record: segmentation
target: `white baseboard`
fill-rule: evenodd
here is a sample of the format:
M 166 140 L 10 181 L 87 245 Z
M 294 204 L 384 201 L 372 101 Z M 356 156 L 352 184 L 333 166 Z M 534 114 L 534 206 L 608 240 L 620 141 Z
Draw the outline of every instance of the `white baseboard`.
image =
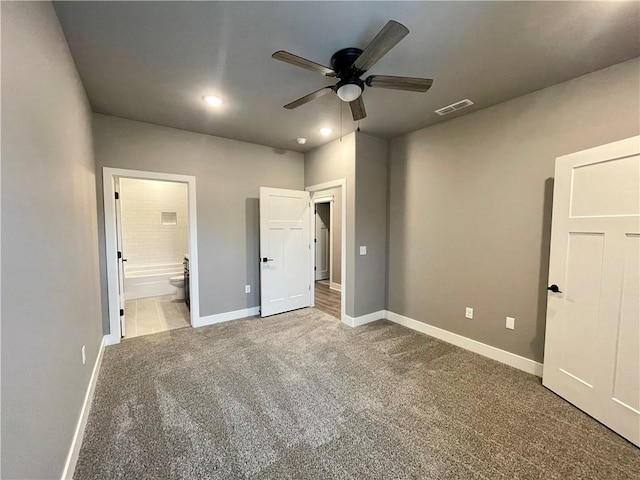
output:
M 108 346 L 112 345 L 119 344 L 121 340 L 119 333 L 119 332 L 115 334 L 108 334 L 104 336 L 104 346 Z
M 385 313 L 386 315 L 386 310 L 382 310 L 375 312 L 357 317 L 351 317 L 345 314 L 342 322 L 351 327 L 356 327 L 370 323 L 379 320 L 386 318 Z
M 239 310 L 201 317 L 194 323 L 193 327 L 200 327 L 229 321 L 249 317 L 258 315 L 260 312 L 260 307 L 253 307 L 247 309 Z
M 489 358 L 537 376 L 542 377 L 543 365 L 540 363 L 512 353 L 433 326 L 389 311 L 386 311 L 386 318 L 393 322 L 428 335 Z
M 103 356 L 104 349 L 107 339 L 105 335 L 102 339 L 87 389 L 78 420 L 74 433 L 63 471 L 62 476 L 62 480 L 72 479 L 75 469 L 83 439 L 86 425 L 90 411 L 91 405 L 100 368 Z
M 341 292 L 341 284 L 336 283 L 334 282 L 330 282 L 330 289 L 333 290 Z

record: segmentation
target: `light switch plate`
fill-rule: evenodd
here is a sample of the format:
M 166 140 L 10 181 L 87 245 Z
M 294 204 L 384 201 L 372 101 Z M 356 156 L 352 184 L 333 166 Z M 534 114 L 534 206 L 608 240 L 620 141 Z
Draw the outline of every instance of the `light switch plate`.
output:
M 506 317 L 506 328 L 509 329 L 515 329 L 515 318 L 513 317 Z
M 473 308 L 469 307 L 466 307 L 465 313 L 465 317 L 469 319 L 473 319 Z
M 245 285 L 245 293 L 247 293 L 247 294 L 251 292 L 251 286 L 249 285 Z
M 360 246 L 360 255 L 366 255 L 367 253 L 367 247 L 365 246 Z

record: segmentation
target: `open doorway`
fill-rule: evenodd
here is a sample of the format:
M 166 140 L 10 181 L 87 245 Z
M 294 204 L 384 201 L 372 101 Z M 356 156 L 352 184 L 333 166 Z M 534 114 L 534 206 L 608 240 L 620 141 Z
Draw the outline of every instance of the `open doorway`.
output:
M 314 225 L 312 230 L 314 234 L 314 307 L 338 319 L 342 318 L 342 280 L 343 230 L 342 221 L 343 189 L 342 185 L 338 184 L 329 188 L 313 191 L 313 213 Z
M 123 271 L 123 287 L 125 302 L 125 324 L 120 333 L 124 339 L 190 326 L 187 276 L 189 259 L 188 248 L 188 185 L 181 182 L 117 177 L 120 208 L 116 210 L 116 222 L 120 224 Z
M 335 223 L 339 225 L 340 221 L 334 223 L 335 213 L 335 196 L 343 196 L 339 187 L 326 191 L 315 192 L 313 200 L 314 208 L 314 245 L 315 249 L 314 256 L 314 272 L 315 278 L 314 287 L 315 307 L 320 310 L 338 319 L 342 318 L 340 314 L 342 301 L 341 294 L 341 279 L 333 272 L 340 272 L 341 246 L 341 228 L 336 232 Z
M 109 344 L 117 343 L 122 339 L 193 325 L 199 314 L 197 270 L 196 217 L 195 204 L 195 178 L 190 176 L 134 171 L 104 167 L 103 172 L 104 204 L 110 327 Z

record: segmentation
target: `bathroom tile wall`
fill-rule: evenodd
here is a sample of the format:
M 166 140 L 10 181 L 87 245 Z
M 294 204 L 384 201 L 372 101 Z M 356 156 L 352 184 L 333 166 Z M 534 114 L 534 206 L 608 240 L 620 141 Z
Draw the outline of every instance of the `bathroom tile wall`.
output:
M 180 183 L 122 178 L 120 182 L 120 191 L 124 255 L 127 259 L 126 270 L 136 267 L 155 266 L 181 263 L 183 254 L 188 251 L 188 200 L 187 185 Z M 177 225 L 163 225 L 161 212 L 176 212 Z

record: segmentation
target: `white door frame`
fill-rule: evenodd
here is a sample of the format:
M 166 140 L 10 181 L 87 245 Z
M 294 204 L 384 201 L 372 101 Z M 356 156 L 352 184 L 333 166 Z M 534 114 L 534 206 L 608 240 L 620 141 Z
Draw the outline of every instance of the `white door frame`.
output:
M 334 218 L 333 219 L 334 211 L 334 199 L 332 194 L 328 196 L 320 197 L 311 199 L 314 206 L 314 228 L 313 230 L 315 238 L 315 224 L 317 221 L 317 214 L 315 214 L 315 209 L 317 204 L 325 203 L 329 203 L 330 211 L 330 223 L 329 227 L 330 231 L 329 240 L 329 247 L 330 251 L 329 260 L 329 268 L 330 272 L 329 284 L 333 283 L 333 257 L 334 253 L 333 242 L 333 238 L 334 232 L 333 228 Z M 313 246 L 317 249 L 317 243 Z M 316 253 L 314 248 L 314 257 Z M 314 275 L 314 283 L 315 281 L 315 273 Z
M 190 322 L 192 327 L 197 324 L 199 317 L 199 286 L 197 242 L 196 189 L 196 180 L 195 176 L 133 170 L 107 167 L 103 167 L 104 224 L 105 232 L 109 322 L 110 332 L 106 337 L 106 345 L 121 343 L 120 331 L 118 297 L 118 273 L 115 199 L 115 178 L 124 178 L 167 181 L 187 184 L 188 192 L 188 223 L 189 233 L 188 244 L 190 279 Z
M 341 321 L 348 324 L 346 313 L 346 305 L 347 289 L 346 280 L 347 264 L 346 260 L 347 252 L 347 202 L 346 179 L 343 178 L 327 182 L 306 187 L 305 190 L 314 193 L 339 187 L 341 188 L 342 203 L 341 214 L 341 221 L 342 225 L 341 236 Z M 311 306 L 315 306 L 315 289 L 311 289 Z M 311 266 L 312 279 L 315 278 L 313 267 L 315 266 L 315 259 Z M 333 220 L 333 215 L 331 215 L 331 223 Z M 313 216 L 313 222 L 315 222 L 315 216 Z M 333 224 L 329 227 L 333 230 Z

